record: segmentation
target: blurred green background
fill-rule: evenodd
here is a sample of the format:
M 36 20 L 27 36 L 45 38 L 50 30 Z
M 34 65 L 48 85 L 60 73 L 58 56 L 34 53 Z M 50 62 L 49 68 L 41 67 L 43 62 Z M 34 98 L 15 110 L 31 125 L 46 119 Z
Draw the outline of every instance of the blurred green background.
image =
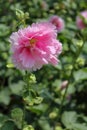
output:
M 29 19 L 25 19 L 28 26 L 34 22 L 45 20 L 48 20 L 51 15 L 57 15 L 64 19 L 65 25 L 65 29 L 58 35 L 58 39 L 62 42 L 63 48 L 62 54 L 59 57 L 60 61 L 57 67 L 49 65 L 44 66 L 43 68 L 35 72 L 34 73 L 37 79 L 37 83 L 34 87 L 39 95 L 43 97 L 43 101 L 41 104 L 32 106 L 31 105 L 27 107 L 25 121 L 33 126 L 37 130 L 87 130 L 87 37 L 87 31 L 82 31 L 77 28 L 76 23 L 76 17 L 78 13 L 82 11 L 87 10 L 87 0 L 0 0 L 0 130 L 19 130 L 20 122 L 16 123 L 11 120 L 12 118 L 11 113 L 12 109 L 18 107 L 22 109 L 23 107 L 23 101 L 20 94 L 24 86 L 23 77 L 24 72 L 20 71 L 15 68 L 8 68 L 6 65 L 11 62 L 11 56 L 9 38 L 12 32 L 17 31 L 20 26 L 16 26 L 19 22 L 19 21 L 16 15 L 16 9 L 22 10 L 24 12 L 29 12 Z M 58 118 L 60 105 L 68 82 L 69 82 L 69 88 L 67 92 L 63 106 L 62 113 L 60 118 Z M 79 54 L 79 50 L 84 41 L 85 43 L 80 53 Z M 19 114 L 17 118 L 20 118 L 20 114 Z M 28 130 L 33 130 L 32 128 Z M 85 41 L 82 40 L 85 38 Z

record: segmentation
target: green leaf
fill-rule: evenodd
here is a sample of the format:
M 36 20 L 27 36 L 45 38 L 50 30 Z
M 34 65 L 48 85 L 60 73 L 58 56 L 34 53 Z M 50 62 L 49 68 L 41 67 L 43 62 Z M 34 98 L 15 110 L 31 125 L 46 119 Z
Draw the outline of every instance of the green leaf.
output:
M 27 107 L 29 106 L 25 107 L 32 112 L 38 114 L 38 115 L 43 113 L 47 110 L 48 106 L 47 104 L 40 104 L 36 106 L 32 106 L 30 107 L 31 106 Z
M 74 73 L 74 77 L 77 82 L 83 80 L 87 80 L 87 68 L 84 68 L 79 70 L 75 72 Z
M 78 130 L 87 130 L 87 125 L 84 123 L 83 123 L 78 122 L 77 118 L 78 120 L 78 114 L 77 116 L 76 112 L 72 111 L 73 112 L 64 112 L 62 116 L 62 122 L 67 129 Z
M 83 47 L 84 54 L 85 53 L 87 53 L 87 41 L 86 41 Z M 86 56 L 87 58 L 87 55 L 85 55 Z
M 13 119 L 22 118 L 23 117 L 23 113 L 22 109 L 18 108 L 14 108 L 11 112 L 11 115 Z
M 14 130 L 15 128 L 15 126 L 13 122 L 9 121 L 5 123 L 0 130 Z
M 8 105 L 10 101 L 10 92 L 8 88 L 3 89 L 0 93 L 0 103 L 5 103 L 3 104 Z
M 23 113 L 22 109 L 18 108 L 14 108 L 11 113 L 11 116 L 13 119 L 18 128 L 21 128 L 22 126 L 23 114 Z
M 4 24 L 0 24 L 0 37 L 3 37 L 9 34 L 9 28 Z
M 12 93 L 15 94 L 19 95 L 23 89 L 24 85 L 23 87 L 24 83 L 21 81 L 17 82 L 19 83 L 10 84 L 10 86 L 9 87 Z
M 5 122 L 8 120 L 8 117 L 0 113 L 0 129 L 4 123 Z
M 74 94 L 75 93 L 75 89 L 74 84 L 69 84 L 68 90 L 67 93 L 70 94 Z
M 86 116 L 82 116 L 82 118 L 87 124 L 87 117 Z
M 74 124 L 73 125 L 73 130 L 87 130 L 87 125 L 86 125 L 82 123 L 76 123 Z
M 72 129 L 73 127 L 74 122 L 75 123 L 77 119 L 77 115 L 76 112 L 72 111 L 73 112 L 64 112 L 62 115 L 62 119 L 61 117 L 62 122 L 67 129 Z
M 41 130 L 52 130 L 52 129 L 48 121 L 47 120 L 42 118 L 43 119 L 39 119 L 38 122 L 41 128 Z

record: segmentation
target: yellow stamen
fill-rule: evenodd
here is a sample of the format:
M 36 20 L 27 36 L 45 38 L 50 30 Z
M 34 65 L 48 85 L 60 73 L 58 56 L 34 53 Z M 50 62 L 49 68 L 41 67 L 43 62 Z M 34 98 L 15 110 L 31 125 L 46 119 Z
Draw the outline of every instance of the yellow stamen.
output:
M 30 45 L 33 46 L 35 45 L 36 41 L 36 39 L 31 39 L 30 41 Z

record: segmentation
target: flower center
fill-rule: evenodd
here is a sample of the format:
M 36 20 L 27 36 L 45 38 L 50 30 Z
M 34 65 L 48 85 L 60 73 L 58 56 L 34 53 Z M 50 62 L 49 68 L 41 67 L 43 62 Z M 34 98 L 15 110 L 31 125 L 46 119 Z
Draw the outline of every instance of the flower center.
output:
M 36 39 L 32 39 L 29 41 L 31 46 L 35 46 L 35 44 L 37 40 Z

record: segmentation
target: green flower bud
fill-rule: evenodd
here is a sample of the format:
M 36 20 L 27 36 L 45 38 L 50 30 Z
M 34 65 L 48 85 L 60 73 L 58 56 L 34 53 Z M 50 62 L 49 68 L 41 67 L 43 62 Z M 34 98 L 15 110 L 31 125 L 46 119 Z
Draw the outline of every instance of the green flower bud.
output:
M 84 59 L 80 57 L 80 58 L 77 59 L 76 63 L 81 66 L 83 66 L 85 64 L 85 60 Z
M 8 68 L 14 68 L 14 64 L 10 63 L 9 63 L 5 66 Z
M 18 9 L 16 9 L 16 15 L 19 20 L 24 19 L 24 12 Z
M 32 83 L 36 83 L 36 78 L 34 74 L 31 74 L 30 76 L 30 80 Z
M 51 14 L 54 14 L 55 12 L 56 11 L 52 9 L 50 10 L 49 10 Z
M 28 125 L 24 127 L 23 130 L 34 130 L 34 128 L 30 125 Z
M 72 70 L 73 68 L 73 66 L 71 65 L 67 65 L 65 66 L 67 70 Z
M 36 97 L 34 100 L 35 105 L 36 104 L 40 104 L 43 100 L 43 98 L 41 97 Z
M 25 83 L 31 84 L 36 83 L 36 78 L 34 74 L 28 74 L 24 76 L 24 79 Z
M 29 106 L 33 106 L 34 104 L 34 99 L 32 97 L 28 96 L 23 98 L 24 100 Z
M 29 18 L 29 13 L 27 12 L 26 11 L 24 15 L 26 20 L 27 19 Z
M 57 126 L 56 125 L 55 130 L 63 130 L 61 126 Z
M 49 118 L 52 119 L 56 118 L 57 117 L 57 113 L 56 112 L 52 112 L 49 114 Z
M 83 41 L 82 40 L 78 40 L 76 43 L 77 46 L 80 47 L 83 45 Z

